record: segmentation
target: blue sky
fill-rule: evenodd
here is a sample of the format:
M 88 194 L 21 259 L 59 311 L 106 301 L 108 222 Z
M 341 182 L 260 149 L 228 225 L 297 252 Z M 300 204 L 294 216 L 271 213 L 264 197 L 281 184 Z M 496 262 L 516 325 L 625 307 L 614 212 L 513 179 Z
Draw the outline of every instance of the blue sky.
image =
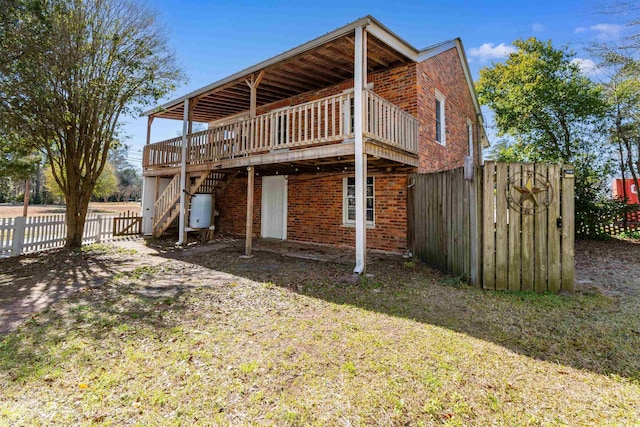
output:
M 535 36 L 544 40 L 551 39 L 556 47 L 568 45 L 577 52 L 587 72 L 592 72 L 591 64 L 583 49 L 587 42 L 617 37 L 624 29 L 616 16 L 601 13 L 604 2 L 568 0 L 540 1 L 389 1 L 340 1 L 326 0 L 315 2 L 285 1 L 182 1 L 158 0 L 152 3 L 165 27 L 170 45 L 175 51 L 177 59 L 186 72 L 189 81 L 159 104 L 211 83 L 369 14 L 373 16 L 417 49 L 460 36 L 466 50 L 473 76 L 477 79 L 479 68 L 504 59 L 505 54 L 513 50 L 511 43 L 515 39 Z M 124 129 L 131 147 L 130 161 L 139 165 L 146 136 L 146 118 L 127 118 Z M 152 128 L 152 142 L 173 137 L 181 130 L 181 122 L 156 118 Z

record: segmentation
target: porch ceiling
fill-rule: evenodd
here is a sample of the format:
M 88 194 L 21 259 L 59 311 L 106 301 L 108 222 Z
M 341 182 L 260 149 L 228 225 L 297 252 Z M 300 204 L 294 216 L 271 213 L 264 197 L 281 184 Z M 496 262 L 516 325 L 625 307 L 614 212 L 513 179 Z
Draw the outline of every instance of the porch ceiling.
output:
M 354 60 L 354 33 L 350 32 L 346 34 L 278 62 L 265 61 L 265 67 L 254 66 L 238 74 L 234 80 L 218 85 L 210 90 L 192 97 L 197 101 L 192 109 L 192 120 L 196 122 L 209 122 L 249 111 L 250 105 L 250 89 L 245 80 L 264 72 L 263 77 L 257 89 L 257 107 L 286 99 L 296 95 L 334 85 L 353 78 Z M 367 64 L 369 73 L 400 65 L 412 61 L 400 52 L 369 33 L 367 40 Z M 154 117 L 183 120 L 184 102 L 175 102 L 160 111 L 148 114 Z

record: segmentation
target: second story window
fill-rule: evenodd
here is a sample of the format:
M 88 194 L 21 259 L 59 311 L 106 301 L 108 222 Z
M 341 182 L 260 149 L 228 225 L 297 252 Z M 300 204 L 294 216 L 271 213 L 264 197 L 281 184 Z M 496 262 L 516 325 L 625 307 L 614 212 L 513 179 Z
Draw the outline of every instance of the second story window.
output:
M 437 142 L 443 145 L 446 145 L 446 137 L 445 106 L 445 97 L 441 93 L 436 90 L 435 93 L 435 134 L 436 132 L 435 138 Z

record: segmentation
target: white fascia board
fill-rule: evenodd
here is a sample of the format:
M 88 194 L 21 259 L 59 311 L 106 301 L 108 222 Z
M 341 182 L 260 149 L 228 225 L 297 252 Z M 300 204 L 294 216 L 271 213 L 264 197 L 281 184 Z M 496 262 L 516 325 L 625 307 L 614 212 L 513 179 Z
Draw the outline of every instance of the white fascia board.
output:
M 457 47 L 458 54 L 460 59 L 467 82 L 476 110 L 477 116 L 481 122 L 481 124 L 484 124 L 484 120 L 473 81 L 466 56 L 466 54 L 461 40 L 458 38 L 455 40 Z
M 394 33 L 392 32 L 372 17 L 370 17 L 370 24 L 365 28 L 368 33 L 372 35 L 410 60 L 415 61 L 417 60 L 418 53 L 417 49 L 412 46 Z
M 462 68 L 474 106 L 478 118 L 483 125 L 484 120 L 473 81 L 464 49 L 460 38 L 456 38 L 448 41 L 443 42 L 433 46 L 428 47 L 420 51 L 417 56 L 417 62 L 421 62 L 436 56 L 450 49 L 455 48 L 457 51 Z
M 421 50 L 420 51 L 417 56 L 417 62 L 421 62 L 425 60 L 429 59 L 457 46 L 456 43 L 456 39 L 452 39 L 437 44 L 432 46 L 427 47 Z
M 193 98 L 239 79 L 245 77 L 277 63 L 283 61 L 337 39 L 354 31 L 356 27 L 365 27 L 375 20 L 370 16 L 366 16 L 335 30 L 299 46 L 284 52 L 276 56 L 254 65 L 230 76 L 199 89 L 142 113 L 143 116 L 148 116 L 152 114 L 160 112 L 179 105 L 186 99 Z

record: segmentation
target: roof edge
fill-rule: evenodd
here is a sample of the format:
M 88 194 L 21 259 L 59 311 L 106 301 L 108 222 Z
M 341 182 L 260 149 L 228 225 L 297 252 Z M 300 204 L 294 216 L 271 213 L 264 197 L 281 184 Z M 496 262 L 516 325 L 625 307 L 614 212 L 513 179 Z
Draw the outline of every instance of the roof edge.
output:
M 369 25 L 372 21 L 378 23 L 372 16 L 368 15 L 339 28 L 284 52 L 266 60 L 244 69 L 229 76 L 179 97 L 147 111 L 143 112 L 141 116 L 148 116 L 178 105 L 188 99 L 193 98 L 236 80 L 243 77 L 259 71 L 269 66 L 293 57 L 322 45 L 350 33 L 358 27 Z

